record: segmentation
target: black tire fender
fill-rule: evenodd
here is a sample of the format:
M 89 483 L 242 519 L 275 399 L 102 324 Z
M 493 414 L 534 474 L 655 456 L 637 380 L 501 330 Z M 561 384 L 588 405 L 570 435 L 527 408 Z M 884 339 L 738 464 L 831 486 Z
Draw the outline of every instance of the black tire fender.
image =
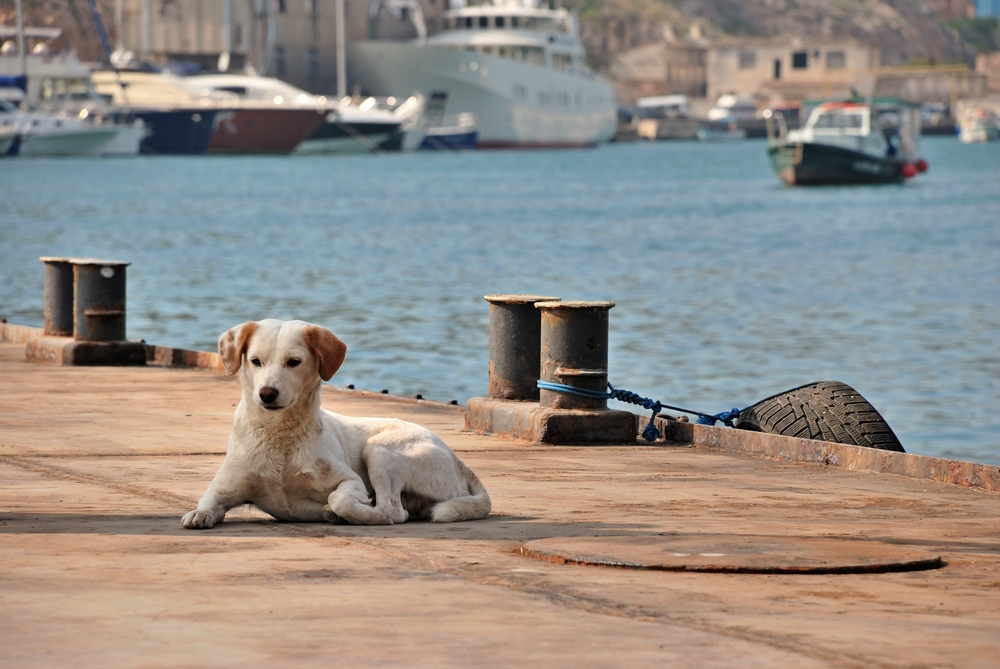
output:
M 874 407 L 852 387 L 839 381 L 821 381 L 804 385 L 769 397 L 742 411 L 734 425 L 738 429 L 862 446 L 892 451 L 905 452 L 894 432 Z

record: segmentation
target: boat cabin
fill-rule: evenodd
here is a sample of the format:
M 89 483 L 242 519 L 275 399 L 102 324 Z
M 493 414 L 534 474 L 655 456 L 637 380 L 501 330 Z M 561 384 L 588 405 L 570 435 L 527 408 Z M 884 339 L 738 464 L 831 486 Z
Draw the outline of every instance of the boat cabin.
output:
M 894 100 L 876 100 L 871 102 L 865 101 L 845 101 L 825 102 L 814 106 L 801 130 L 788 132 L 789 141 L 815 142 L 865 152 L 871 155 L 898 156 L 907 160 L 918 158 L 919 107 Z
M 500 0 L 467 6 L 463 0 L 457 0 L 443 15 L 443 31 L 427 40 L 428 44 L 489 55 L 563 71 L 588 72 L 584 49 L 577 35 L 574 15 L 564 9 L 550 9 L 540 6 L 537 0 Z

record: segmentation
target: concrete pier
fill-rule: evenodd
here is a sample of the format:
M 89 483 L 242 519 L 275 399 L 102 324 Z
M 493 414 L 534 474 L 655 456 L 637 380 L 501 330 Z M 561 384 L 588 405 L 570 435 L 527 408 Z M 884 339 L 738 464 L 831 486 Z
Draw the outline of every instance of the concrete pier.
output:
M 482 479 L 492 495 L 494 511 L 487 520 L 445 525 L 414 523 L 382 528 L 278 523 L 253 510 L 238 510 L 212 531 L 183 530 L 179 517 L 194 506 L 221 462 L 239 391 L 237 382 L 212 369 L 212 355 L 152 350 L 144 367 L 67 367 L 26 361 L 24 339 L 0 347 L 0 667 L 222 667 L 239 666 L 464 667 L 995 667 L 1000 653 L 1000 506 L 998 468 L 749 433 L 718 427 L 672 424 L 663 443 L 623 446 L 557 446 L 478 435 L 464 430 L 464 408 L 331 387 L 324 388 L 324 406 L 348 415 L 389 415 L 421 423 L 441 434 Z M 30 337 L 26 329 L 0 324 L 0 341 Z M 822 566 L 848 565 L 847 573 L 829 573 Z

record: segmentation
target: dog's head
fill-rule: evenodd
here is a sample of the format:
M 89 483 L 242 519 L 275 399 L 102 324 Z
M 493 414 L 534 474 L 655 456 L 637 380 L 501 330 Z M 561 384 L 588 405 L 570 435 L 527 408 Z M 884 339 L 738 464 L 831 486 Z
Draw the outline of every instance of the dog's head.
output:
M 221 335 L 218 344 L 220 356 L 227 372 L 232 375 L 239 372 L 245 393 L 249 393 L 254 404 L 266 410 L 279 411 L 294 405 L 301 395 L 319 385 L 320 379 L 328 381 L 340 367 L 346 356 L 347 346 L 331 332 L 325 328 L 300 321 L 269 320 L 247 322 L 232 328 Z

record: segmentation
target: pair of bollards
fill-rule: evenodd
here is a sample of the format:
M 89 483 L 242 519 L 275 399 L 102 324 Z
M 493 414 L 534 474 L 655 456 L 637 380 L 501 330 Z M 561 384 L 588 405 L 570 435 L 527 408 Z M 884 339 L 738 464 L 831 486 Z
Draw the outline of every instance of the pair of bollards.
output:
M 615 304 L 611 302 L 563 301 L 556 297 L 524 295 L 489 295 L 485 298 L 490 304 L 489 397 L 494 399 L 536 401 L 543 407 L 566 409 L 593 409 L 606 407 L 606 400 L 562 393 L 538 388 L 538 380 L 602 392 L 606 390 L 608 375 L 608 349 L 609 311 Z
M 635 416 L 629 412 L 609 410 L 603 394 L 607 391 L 609 311 L 615 304 L 611 302 L 564 301 L 556 297 L 529 295 L 486 295 L 490 306 L 490 328 L 488 397 L 469 399 L 466 417 L 467 428 L 480 432 L 551 443 L 597 442 L 612 443 L 634 442 L 636 435 Z M 539 381 L 571 387 L 592 393 L 569 393 L 538 387 Z
M 44 263 L 44 331 L 47 336 L 72 336 L 76 341 L 95 342 L 125 341 L 126 267 L 131 263 L 87 258 L 43 257 L 39 259 Z
M 26 347 L 26 357 L 31 360 L 70 365 L 146 365 L 147 350 L 144 342 L 126 341 L 126 267 L 131 263 L 90 258 L 56 257 L 41 257 L 44 267 L 44 336 L 29 341 Z

